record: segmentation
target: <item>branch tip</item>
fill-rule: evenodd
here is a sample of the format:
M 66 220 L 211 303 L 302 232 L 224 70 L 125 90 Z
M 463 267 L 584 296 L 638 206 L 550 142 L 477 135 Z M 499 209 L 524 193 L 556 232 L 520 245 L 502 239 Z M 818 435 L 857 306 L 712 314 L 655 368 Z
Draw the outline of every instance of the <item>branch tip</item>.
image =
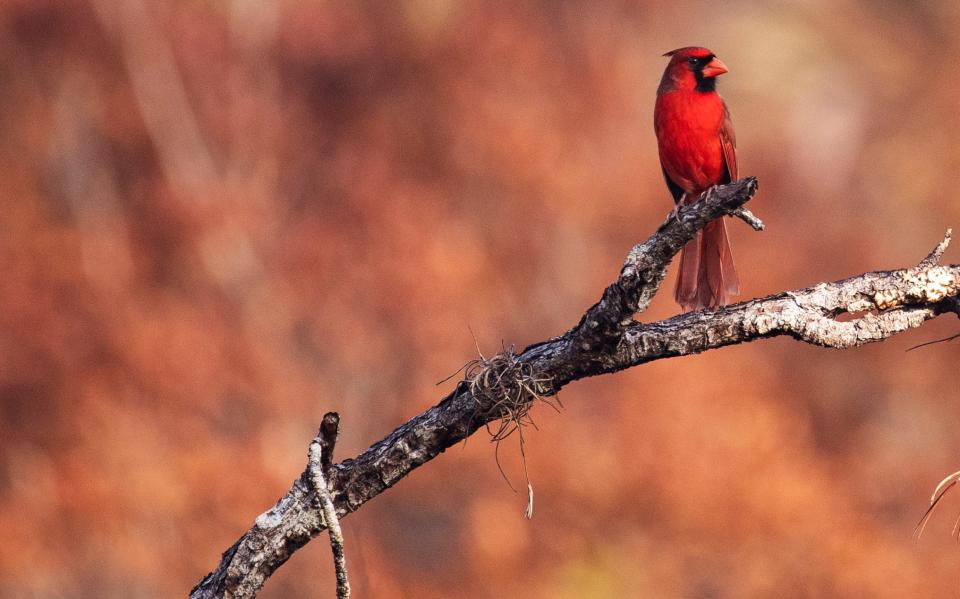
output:
M 339 432 L 339 415 L 335 412 L 328 412 L 323 416 L 316 440 L 318 441 L 320 451 L 319 462 L 323 473 L 326 474 L 332 465 L 334 451 Z
M 765 226 L 761 219 L 755 216 L 748 208 L 740 207 L 731 212 L 731 216 L 741 219 L 755 231 L 759 232 L 764 230 Z
M 937 265 L 945 252 L 949 246 L 952 239 L 952 229 L 948 228 L 942 241 L 921 261 L 920 266 L 923 268 L 928 268 Z

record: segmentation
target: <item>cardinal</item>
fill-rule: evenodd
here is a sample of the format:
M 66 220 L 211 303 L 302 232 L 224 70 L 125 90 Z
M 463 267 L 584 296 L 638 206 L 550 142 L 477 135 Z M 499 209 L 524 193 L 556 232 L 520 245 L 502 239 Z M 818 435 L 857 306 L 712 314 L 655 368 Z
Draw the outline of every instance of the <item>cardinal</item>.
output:
M 664 54 L 670 59 L 658 88 L 654 116 L 654 122 L 663 174 L 677 207 L 694 202 L 702 192 L 714 185 L 728 183 L 738 178 L 734 133 L 728 108 L 716 90 L 716 77 L 729 71 L 726 66 L 711 50 L 700 47 L 684 47 Z M 682 250 L 675 299 L 684 311 L 712 308 L 726 304 L 731 296 L 739 293 L 739 283 L 723 218 L 711 221 Z

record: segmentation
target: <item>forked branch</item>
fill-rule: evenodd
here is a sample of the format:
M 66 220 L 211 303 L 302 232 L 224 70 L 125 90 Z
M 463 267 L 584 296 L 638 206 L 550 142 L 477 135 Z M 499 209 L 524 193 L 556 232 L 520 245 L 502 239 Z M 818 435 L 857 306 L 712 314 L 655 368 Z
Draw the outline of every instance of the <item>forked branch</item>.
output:
M 504 404 L 514 411 L 536 399 L 553 396 L 566 384 L 585 377 L 618 371 L 643 363 L 781 335 L 819 346 L 843 349 L 886 339 L 946 312 L 956 313 L 960 266 L 938 263 L 949 242 L 949 234 L 916 268 L 866 273 L 852 278 L 751 300 L 717 309 L 684 314 L 654 323 L 635 322 L 634 315 L 645 310 L 659 289 L 670 261 L 690 239 L 712 219 L 736 214 L 757 229 L 763 228 L 758 218 L 740 209 L 757 191 L 756 179 L 748 178 L 709 190 L 695 203 L 681 208 L 667 219 L 649 239 L 631 249 L 618 277 L 572 329 L 557 337 L 531 345 L 511 358 L 512 369 L 538 385 L 512 384 L 496 372 L 496 386 L 484 385 L 485 392 L 477 394 L 477 378 L 491 373 L 474 373 L 433 407 L 408 421 L 355 458 L 346 460 L 325 470 L 327 487 L 339 518 L 348 515 L 416 469 L 485 425 L 504 417 Z M 308 467 L 276 505 L 256 519 L 255 525 L 224 553 L 220 565 L 192 590 L 192 598 L 253 597 L 271 574 L 295 551 L 326 528 L 318 510 Z M 508 403 L 488 390 L 501 387 L 514 396 Z M 853 319 L 837 320 L 843 314 L 854 315 Z

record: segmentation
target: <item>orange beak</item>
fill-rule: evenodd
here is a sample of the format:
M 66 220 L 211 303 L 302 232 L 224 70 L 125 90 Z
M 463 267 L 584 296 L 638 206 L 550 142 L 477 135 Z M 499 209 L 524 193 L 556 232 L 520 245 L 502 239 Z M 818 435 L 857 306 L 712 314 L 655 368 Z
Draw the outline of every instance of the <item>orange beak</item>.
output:
M 702 73 L 704 77 L 714 77 L 728 72 L 729 70 L 725 64 L 717 57 L 715 57 L 703 68 Z

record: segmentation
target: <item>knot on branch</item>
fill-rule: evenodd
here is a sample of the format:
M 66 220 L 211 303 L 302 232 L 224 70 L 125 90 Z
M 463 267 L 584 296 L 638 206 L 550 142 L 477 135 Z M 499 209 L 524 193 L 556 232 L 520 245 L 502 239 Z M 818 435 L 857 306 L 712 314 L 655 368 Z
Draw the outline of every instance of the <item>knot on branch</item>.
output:
M 536 400 L 543 400 L 554 408 L 558 407 L 548 397 L 551 392 L 553 378 L 549 375 L 537 371 L 530 363 L 520 360 L 518 356 L 508 349 L 487 359 L 482 357 L 469 363 L 465 370 L 465 379 L 477 404 L 477 416 L 494 415 L 500 419 L 499 427 L 491 430 L 492 441 L 501 441 L 521 427 L 532 422 L 529 416 L 530 409 Z

